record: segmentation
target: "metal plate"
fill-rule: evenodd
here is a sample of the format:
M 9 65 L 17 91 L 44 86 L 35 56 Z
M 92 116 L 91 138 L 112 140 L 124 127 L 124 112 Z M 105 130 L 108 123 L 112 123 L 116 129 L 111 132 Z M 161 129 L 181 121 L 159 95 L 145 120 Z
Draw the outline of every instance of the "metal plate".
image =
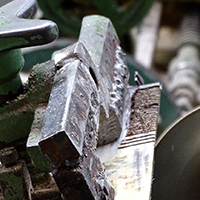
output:
M 199 124 L 200 116 L 200 107 L 199 107 L 180 119 L 175 123 L 165 132 L 161 135 L 157 142 L 155 152 L 155 161 L 154 176 L 152 196 L 152 200 L 175 200 L 179 199 L 184 200 L 195 200 L 200 199 L 200 122 Z

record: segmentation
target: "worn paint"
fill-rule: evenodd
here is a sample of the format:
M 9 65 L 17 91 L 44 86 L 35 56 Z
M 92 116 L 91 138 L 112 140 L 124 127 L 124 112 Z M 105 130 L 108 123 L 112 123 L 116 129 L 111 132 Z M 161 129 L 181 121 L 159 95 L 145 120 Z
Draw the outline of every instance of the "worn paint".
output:
M 0 95 L 6 95 L 10 92 L 8 91 L 12 91 L 14 94 L 18 92 L 22 85 L 21 80 L 18 74 L 22 67 L 23 67 L 24 61 L 21 50 L 8 50 L 10 51 L 6 51 L 0 52 L 0 56 L 1 60 L 0 69 L 1 72 L 0 77 Z
M 58 33 L 58 29 L 55 27 L 53 27 L 50 32 L 51 34 L 56 36 L 60 33 Z
M 43 38 L 41 35 L 37 34 L 37 35 L 30 36 L 32 37 L 29 39 L 33 40 L 37 40 L 38 39 L 39 40 Z
M 1 43 L 0 47 L 0 51 L 1 51 L 15 47 L 24 46 L 30 43 L 25 39 L 21 37 L 14 37 L 12 38 L 0 38 L 0 45 Z
M 5 182 L 6 182 L 7 186 L 4 192 L 4 199 L 7 200 L 11 200 L 22 199 L 20 200 L 24 199 L 23 196 L 23 183 L 22 178 L 14 175 L 15 174 L 9 173 L 10 174 L 6 173 L 2 173 L 4 174 L 0 174 L 0 181 Z
M 6 25 L 10 24 L 12 21 L 13 20 L 9 20 L 4 17 L 0 17 L 0 28 L 1 28 Z
M 30 131 L 31 125 L 33 121 L 35 109 L 39 106 L 40 103 L 48 103 L 49 96 L 51 89 L 55 72 L 55 66 L 52 60 L 48 62 L 35 66 L 32 71 L 28 83 L 29 87 L 28 92 L 24 94 L 19 96 L 17 100 L 6 104 L 2 107 L 0 107 L 0 147 L 4 146 L 4 145 L 23 138 L 27 137 Z

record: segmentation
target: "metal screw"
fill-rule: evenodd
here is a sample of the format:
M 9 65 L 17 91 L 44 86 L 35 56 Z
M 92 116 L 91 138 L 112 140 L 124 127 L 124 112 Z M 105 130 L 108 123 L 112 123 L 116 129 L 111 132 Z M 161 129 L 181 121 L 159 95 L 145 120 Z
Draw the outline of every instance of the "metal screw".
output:
M 171 93 L 175 103 L 180 110 L 180 112 L 182 115 L 190 110 L 199 103 L 198 100 L 198 96 L 200 80 L 200 61 L 199 57 L 200 39 L 200 12 L 194 6 L 188 6 L 188 10 L 183 19 L 181 25 L 180 32 L 179 49 L 176 57 L 170 62 L 169 67 L 169 82 L 168 87 Z

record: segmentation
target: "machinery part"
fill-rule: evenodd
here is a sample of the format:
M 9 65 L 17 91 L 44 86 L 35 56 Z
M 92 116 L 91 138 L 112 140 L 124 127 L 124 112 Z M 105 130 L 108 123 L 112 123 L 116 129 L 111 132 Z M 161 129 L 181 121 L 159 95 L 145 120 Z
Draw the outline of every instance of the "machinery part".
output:
M 6 148 L 1 150 L 0 153 L 0 159 L 2 163 L 0 167 L 0 182 L 4 197 L 5 200 L 9 200 L 14 198 L 15 196 L 15 199 L 31 199 L 31 192 L 33 188 L 32 187 L 30 176 L 27 167 L 26 169 L 26 165 L 25 161 L 21 160 L 17 160 L 18 156 L 17 152 L 14 147 L 9 147 L 11 148 Z
M 49 44 L 44 45 L 35 47 L 23 48 L 22 50 L 25 62 L 24 66 L 22 70 L 22 73 L 27 73 L 31 71 L 32 67 L 38 63 L 41 63 L 51 60 L 52 54 L 60 49 L 66 48 L 67 46 L 71 45 L 77 41 L 77 40 L 70 38 L 59 38 L 53 42 Z
M 70 45 L 76 42 L 77 41 L 63 40 L 59 41 L 59 39 L 54 43 L 49 45 L 45 45 L 37 48 L 33 47 L 32 51 L 24 51 L 25 64 L 25 68 L 24 71 L 30 70 L 34 64 L 44 62 L 47 60 L 51 59 L 51 54 L 57 50 L 57 51 L 60 49 Z M 157 134 L 158 136 L 171 124 L 179 117 L 179 113 L 177 108 L 173 102 L 169 92 L 163 84 L 161 93 L 162 93 L 161 97 L 160 112 L 159 124 L 158 125 Z M 150 83 L 158 82 L 162 82 L 153 72 L 146 69 L 140 64 L 133 59 L 129 54 L 126 54 L 126 61 L 128 69 L 130 73 L 129 84 L 131 85 L 135 85 L 134 76 L 135 71 L 138 71 L 142 76 L 147 84 Z
M 79 40 L 85 47 L 90 55 L 97 69 L 100 78 L 99 85 L 100 101 L 101 105 L 100 112 L 100 124 L 98 138 L 98 146 L 115 141 L 119 137 L 121 133 L 122 127 L 123 109 L 124 103 L 124 98 L 126 94 L 126 87 L 127 89 L 129 75 L 127 67 L 125 63 L 125 55 L 119 45 L 119 41 L 117 35 L 113 26 L 110 20 L 104 17 L 94 16 L 84 17 L 81 30 Z M 92 39 L 88 43 L 88 37 Z
M 74 168 L 70 170 L 65 167 L 65 168 L 54 170 L 53 173 L 54 178 L 63 196 L 67 199 L 77 199 L 82 200 L 80 199 L 95 200 L 102 200 L 107 199 L 112 200 L 115 198 L 114 195 L 114 190 L 108 183 L 105 176 L 104 170 L 101 165 L 100 161 L 90 150 L 84 149 L 85 153 L 85 155 L 80 163 L 78 167 L 74 167 Z
M 134 78 L 135 82 L 137 85 L 138 86 L 144 85 L 144 80 L 143 79 L 137 71 L 135 71 Z
M 47 172 L 51 171 L 52 168 L 50 163 L 49 161 L 44 154 L 40 151 L 38 143 L 39 143 L 41 135 L 41 131 L 43 124 L 44 119 L 46 110 L 46 104 L 40 105 L 38 105 L 38 107 L 35 111 L 34 118 L 29 135 L 26 145 L 27 149 L 27 151 L 32 160 L 33 163 L 37 168 L 38 169 L 43 172 L 47 171 Z
M 18 154 L 15 148 L 13 147 L 9 147 L 7 148 L 1 149 L 0 152 L 0 161 L 2 165 L 11 165 L 17 161 L 18 159 Z
M 186 9 L 186 13 L 182 20 L 180 30 L 180 36 L 179 47 L 181 47 L 185 45 L 191 44 L 194 46 L 200 47 L 200 41 L 199 30 L 200 26 L 199 24 L 200 20 L 200 16 L 199 9 L 200 8 L 198 4 L 192 5 L 194 4 L 189 4 L 187 8 Z
M 169 91 L 162 85 L 160 104 L 160 115 L 157 132 L 157 137 L 170 125 L 177 119 L 180 115 L 177 108 L 173 102 L 170 95 Z M 148 84 L 156 82 L 158 82 L 162 83 L 162 79 L 161 81 L 153 72 L 146 69 L 139 63 L 137 62 L 132 58 L 131 58 L 128 54 L 126 58 L 127 62 L 127 65 L 130 73 L 129 84 L 136 86 L 134 74 L 136 70 L 142 77 L 143 78 L 145 83 Z
M 199 55 L 200 39 L 199 35 L 200 25 L 200 13 L 197 8 L 192 6 L 188 11 L 184 17 L 181 25 L 180 34 L 180 45 L 177 57 L 173 59 L 170 63 L 169 68 L 169 82 L 168 87 L 177 106 L 182 114 L 184 114 L 189 111 L 194 107 L 199 104 L 198 94 L 199 92 L 200 78 L 200 60 Z
M 137 0 L 131 1 L 127 0 L 120 4 L 117 0 L 106 0 L 100 1 L 96 0 L 80 1 L 73 0 L 69 1 L 63 0 L 56 1 L 50 0 L 45 1 L 41 0 L 38 0 L 39 5 L 44 13 L 45 17 L 54 21 L 57 23 L 62 34 L 74 36 L 78 36 L 81 25 L 81 20 L 84 16 L 94 14 L 94 10 L 96 10 L 95 13 L 102 15 L 110 19 L 113 23 L 117 31 L 118 35 L 122 35 L 128 32 L 131 28 L 139 23 L 144 17 L 148 12 L 152 5 L 155 0 Z M 78 15 L 74 15 L 75 12 Z
M 116 192 L 115 199 L 117 200 L 138 199 L 145 200 L 150 199 L 150 195 L 151 187 L 153 166 L 154 148 L 156 137 L 156 132 L 159 109 L 161 88 L 159 83 L 155 83 L 153 84 L 148 84 L 137 87 L 131 86 L 128 89 L 128 93 L 126 97 L 126 109 L 124 113 L 124 124 L 122 134 L 122 140 L 117 141 L 114 143 L 101 147 L 97 148 L 97 154 L 100 158 L 104 167 L 105 167 L 108 179 L 112 184 Z
M 16 48 L 26 47 L 29 46 L 40 45 L 54 41 L 58 36 L 58 30 L 56 25 L 54 22 L 43 20 L 29 19 L 36 13 L 37 9 L 37 0 L 26 0 L 22 2 L 19 0 L 13 0 L 0 6 L 0 17 L 1 21 L 0 32 L 0 41 L 1 45 L 0 47 L 0 51 Z
M 18 140 L 19 141 L 27 138 L 34 118 L 34 113 L 36 109 L 41 104 L 47 104 L 51 90 L 52 85 L 54 76 L 56 72 L 55 65 L 53 61 L 48 61 L 48 62 L 41 64 L 36 65 L 33 69 L 29 77 L 28 86 L 27 92 L 18 96 L 18 98 L 11 102 L 6 104 L 0 108 L 0 148 L 2 148 L 16 144 Z
M 199 179 L 200 172 L 199 168 L 200 162 L 199 156 L 200 150 L 200 132 L 199 134 L 200 127 L 199 122 L 200 112 L 200 108 L 198 107 L 177 121 L 167 130 L 161 135 L 157 141 L 155 151 L 155 159 L 154 176 L 152 196 L 152 200 L 165 200 L 166 198 L 170 200 L 180 199 L 185 200 L 196 200 L 200 198 L 200 194 L 199 190 L 200 186 Z
M 89 59 L 83 53 L 83 60 L 81 61 L 77 55 L 76 51 L 81 45 L 78 44 L 73 46 L 75 47 L 75 52 L 69 51 L 70 57 L 66 57 L 62 62 L 62 68 L 60 65 L 54 77 L 54 82 L 46 112 L 39 145 L 43 153 L 47 155 L 51 160 L 55 167 L 59 167 L 67 160 L 77 160 L 78 161 L 80 156 L 83 156 L 83 147 L 86 134 L 91 134 L 90 137 L 94 139 L 98 128 L 99 97 L 96 84 L 90 73 L 90 68 L 87 64 Z M 91 123 L 89 125 L 88 123 L 89 118 Z M 84 63 L 84 59 L 88 61 Z M 91 133 L 88 132 L 88 127 Z M 71 50 L 70 46 L 68 50 Z M 96 147 L 96 144 L 92 145 Z
M 128 74 L 126 66 L 124 62 L 124 55 L 119 45 L 118 39 L 114 29 L 111 23 L 107 18 L 99 16 L 91 16 L 84 18 L 79 40 L 77 43 L 55 53 L 54 58 L 56 64 L 57 72 L 54 77 L 54 82 L 46 111 L 39 144 L 41 150 L 49 159 L 52 163 L 53 167 L 52 172 L 55 180 L 62 194 L 65 198 L 94 199 L 114 199 L 114 190 L 106 181 L 100 161 L 94 154 L 94 150 L 96 149 L 99 120 L 100 113 L 100 124 L 106 131 L 99 132 L 99 139 L 101 145 L 110 142 L 119 138 L 121 132 L 124 102 L 123 98 L 126 94 L 126 90 L 128 79 Z M 121 129 L 115 130 L 114 135 L 109 133 L 108 129 L 111 122 Z M 102 123 L 102 115 L 100 105 L 103 110 L 103 120 L 110 122 L 106 125 Z M 86 35 L 88 39 L 88 32 L 92 39 L 90 43 L 86 42 Z
M 55 56 L 55 60 L 65 52 L 65 57 L 58 61 L 55 62 L 58 70 L 54 78 L 54 82 L 46 112 L 39 145 L 42 151 L 51 161 L 54 167 L 52 172 L 55 180 L 62 194 L 65 198 L 76 199 L 93 199 L 98 200 L 106 198 L 110 199 L 114 199 L 114 190 L 107 182 L 99 159 L 94 154 L 97 142 L 96 143 L 99 120 L 99 96 L 97 88 L 99 83 L 91 66 L 93 65 L 89 55 L 81 43 L 77 43 L 58 53 Z
M 8 100 L 13 99 L 20 93 L 21 93 L 20 89 L 23 90 L 21 80 L 19 76 L 19 72 L 23 66 L 24 62 L 23 57 L 20 50 L 9 50 L 11 49 L 15 49 L 17 48 L 43 44 L 51 42 L 57 38 L 58 34 L 58 30 L 56 24 L 50 21 L 34 20 L 26 19 L 32 17 L 35 13 L 37 9 L 37 4 L 36 0 L 27 0 L 23 1 L 23 3 L 19 0 L 12 0 L 14 1 L 5 2 L 1 3 L 0 12 L 0 51 L 1 63 L 0 68 L 1 72 L 0 79 L 0 103 L 3 104 Z
M 0 79 L 0 104 L 2 104 L 11 99 L 11 100 L 15 98 L 17 94 L 23 91 L 22 83 L 19 74 L 19 72 L 23 66 L 24 62 L 24 60 L 22 56 L 21 52 L 18 48 L 18 50 L 9 50 L 0 52 L 1 61 L 0 68 L 1 72 Z

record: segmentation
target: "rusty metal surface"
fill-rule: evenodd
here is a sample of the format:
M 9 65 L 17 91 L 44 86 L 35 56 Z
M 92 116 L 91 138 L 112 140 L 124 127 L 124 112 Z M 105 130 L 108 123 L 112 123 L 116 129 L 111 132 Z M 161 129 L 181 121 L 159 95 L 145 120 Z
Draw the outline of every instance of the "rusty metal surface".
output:
M 85 149 L 85 154 L 83 158 L 78 166 L 71 169 L 64 168 L 56 170 L 53 171 L 53 175 L 58 186 L 61 192 L 66 199 L 75 199 L 79 200 L 83 199 L 92 200 L 100 200 L 107 199 L 111 200 L 114 199 L 114 194 L 115 194 L 114 190 L 108 183 L 105 176 L 104 170 L 101 164 L 99 159 L 89 150 Z
M 5 200 L 13 199 L 13 197 L 16 199 L 27 199 L 27 200 L 31 199 L 31 195 L 32 187 L 30 176 L 28 170 L 26 166 L 26 163 L 22 160 L 18 160 L 10 166 L 2 165 L 1 164 L 0 171 L 0 182 L 4 197 Z
M 98 16 L 91 16 L 83 22 L 82 31 L 88 28 L 86 21 L 90 22 L 91 19 L 95 22 L 99 20 L 103 24 L 101 32 L 108 39 L 98 42 L 102 47 L 101 51 L 91 55 L 89 50 L 82 43 L 82 39 L 73 45 L 55 53 L 53 57 L 56 65 L 57 71 L 54 77 L 54 81 L 48 104 L 42 129 L 41 138 L 39 144 L 41 150 L 49 159 L 52 163 L 54 168 L 52 172 L 55 180 L 62 194 L 65 198 L 92 199 L 114 199 L 114 189 L 107 183 L 101 163 L 95 155 L 95 151 L 97 143 L 97 133 L 99 129 L 99 118 L 101 128 L 103 126 L 103 135 L 100 130 L 98 137 L 101 145 L 117 139 L 121 132 L 124 102 L 123 98 L 126 94 L 128 74 L 127 68 L 124 61 L 124 54 L 116 39 L 117 37 L 111 22 L 106 18 Z M 95 34 L 93 44 L 93 50 L 99 50 L 95 43 L 99 40 L 99 33 Z M 105 116 L 104 121 L 109 121 L 106 125 L 101 123 L 102 117 L 99 112 L 100 110 L 100 104 L 103 110 Z M 94 23 L 91 25 L 93 29 L 97 28 L 98 24 Z M 79 36 L 82 37 L 83 31 Z M 95 62 L 99 61 L 98 66 Z M 87 30 L 88 34 L 91 31 Z
M 48 155 L 52 160 L 55 166 L 59 166 L 63 164 L 65 160 L 78 159 L 82 154 L 83 147 L 88 124 L 88 120 L 90 116 L 93 118 L 93 122 L 90 128 L 96 133 L 96 129 L 98 122 L 98 117 L 99 97 L 96 85 L 89 72 L 89 67 L 86 67 L 80 60 L 75 58 L 75 60 L 70 63 L 65 65 L 60 69 L 57 72 L 54 78 L 54 82 L 51 93 L 45 116 L 43 129 L 42 130 L 42 137 L 40 142 L 40 146 L 44 154 Z M 70 59 L 75 57 L 72 56 Z
M 89 53 L 100 75 L 100 80 L 99 87 L 101 108 L 100 117 L 100 127 L 98 135 L 99 139 L 98 142 L 98 146 L 115 141 L 120 135 L 122 128 L 122 117 L 124 102 L 124 96 L 126 93 L 126 89 L 128 82 L 128 78 L 129 76 L 127 67 L 125 63 L 125 55 L 122 50 L 119 44 L 119 40 L 116 33 L 114 28 L 110 20 L 104 17 L 95 16 L 89 16 L 84 18 L 82 23 L 82 27 L 80 33 L 79 40 L 85 47 Z M 88 42 L 88 38 L 90 38 L 90 42 Z
M 145 200 L 149 200 L 151 195 L 151 189 L 153 166 L 154 149 L 156 138 L 156 134 L 161 92 L 161 87 L 159 83 L 152 84 L 140 85 L 137 87 L 129 86 L 126 98 L 126 109 L 124 113 L 124 123 L 122 133 L 121 135 L 122 139 L 113 143 L 97 148 L 97 154 L 100 158 L 105 169 L 105 172 L 115 191 L 115 200 L 125 200 L 130 199 Z

